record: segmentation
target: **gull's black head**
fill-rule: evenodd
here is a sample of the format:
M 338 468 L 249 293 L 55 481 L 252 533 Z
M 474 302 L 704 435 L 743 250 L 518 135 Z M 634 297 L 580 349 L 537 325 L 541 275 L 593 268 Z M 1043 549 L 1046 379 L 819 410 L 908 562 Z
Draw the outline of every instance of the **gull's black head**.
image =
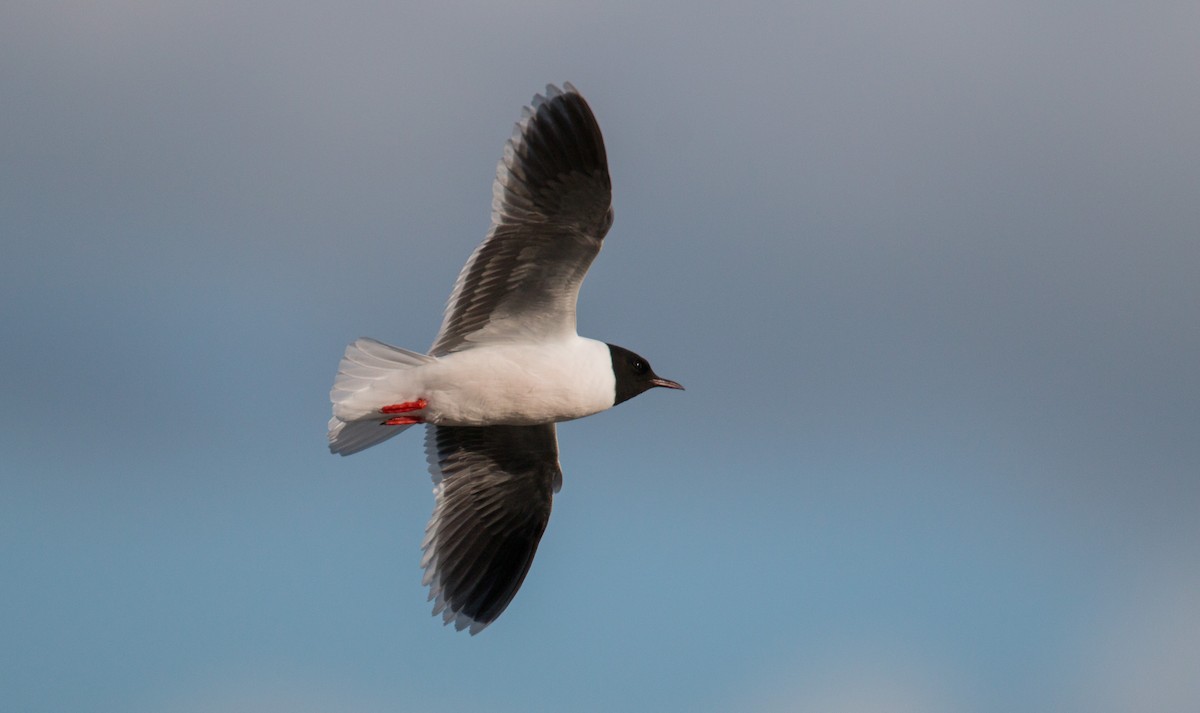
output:
M 608 343 L 615 380 L 615 391 L 614 406 L 655 387 L 662 387 L 683 390 L 682 386 L 676 382 L 661 378 L 654 373 L 647 360 L 634 352 Z

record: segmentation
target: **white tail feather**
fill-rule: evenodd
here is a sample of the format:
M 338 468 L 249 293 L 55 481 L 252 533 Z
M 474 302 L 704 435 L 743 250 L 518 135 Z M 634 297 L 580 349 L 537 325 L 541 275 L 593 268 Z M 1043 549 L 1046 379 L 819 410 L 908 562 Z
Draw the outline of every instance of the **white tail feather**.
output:
M 329 447 L 331 452 L 343 455 L 350 455 L 382 442 L 404 430 L 408 426 L 384 426 L 379 416 L 379 407 L 405 398 L 406 394 L 402 393 L 403 378 L 397 379 L 398 375 L 414 367 L 433 362 L 436 358 L 389 345 L 370 338 L 360 338 L 348 346 L 341 361 L 330 396 L 333 407 L 333 417 L 329 423 Z
M 345 422 L 333 417 L 329 424 L 329 448 L 332 453 L 344 456 L 352 455 L 384 441 L 406 430 L 410 426 L 386 426 L 375 420 Z

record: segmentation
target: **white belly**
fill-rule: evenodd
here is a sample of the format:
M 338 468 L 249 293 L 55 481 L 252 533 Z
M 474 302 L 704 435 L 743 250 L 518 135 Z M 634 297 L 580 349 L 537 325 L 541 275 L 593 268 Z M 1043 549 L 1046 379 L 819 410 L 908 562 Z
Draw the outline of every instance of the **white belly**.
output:
M 561 342 L 534 346 L 518 345 L 494 345 L 461 351 L 441 357 L 436 362 L 418 367 L 422 395 L 429 403 L 421 414 L 428 423 L 456 426 L 507 425 L 527 425 L 570 420 L 599 412 L 613 406 L 615 382 L 609 349 L 605 343 L 574 337 Z

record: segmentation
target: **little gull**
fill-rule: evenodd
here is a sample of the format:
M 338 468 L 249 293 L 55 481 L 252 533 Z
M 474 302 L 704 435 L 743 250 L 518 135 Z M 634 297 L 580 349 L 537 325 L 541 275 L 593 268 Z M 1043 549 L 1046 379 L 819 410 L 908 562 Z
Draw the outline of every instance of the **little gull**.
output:
M 584 98 L 567 82 L 562 90 L 552 85 L 524 109 L 499 163 L 493 189 L 491 228 L 458 275 L 441 328 L 428 356 L 363 337 L 346 347 L 331 393 L 333 412 L 328 435 L 330 452 L 347 456 L 384 441 L 415 424 L 426 424 L 426 453 L 434 483 L 435 507 L 424 537 L 422 566 L 435 613 L 474 635 L 495 620 L 507 607 L 525 578 L 549 518 L 552 497 L 562 485 L 555 424 L 601 412 L 656 386 L 682 390 L 680 384 L 656 375 L 645 358 L 625 348 L 577 336 L 576 305 L 580 285 L 612 223 L 611 186 L 604 144 L 596 119 Z

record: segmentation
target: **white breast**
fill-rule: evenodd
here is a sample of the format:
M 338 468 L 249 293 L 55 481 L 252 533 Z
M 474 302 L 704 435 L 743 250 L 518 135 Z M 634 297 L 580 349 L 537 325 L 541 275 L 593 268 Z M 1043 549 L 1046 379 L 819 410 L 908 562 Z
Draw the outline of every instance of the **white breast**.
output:
M 613 406 L 615 383 L 608 346 L 604 343 L 571 335 L 568 339 L 548 343 L 528 344 L 498 344 L 472 348 L 440 357 L 437 362 L 420 367 L 423 390 L 429 403 L 425 413 L 426 421 L 441 425 L 473 426 L 488 425 L 526 425 L 570 420 L 599 412 Z

